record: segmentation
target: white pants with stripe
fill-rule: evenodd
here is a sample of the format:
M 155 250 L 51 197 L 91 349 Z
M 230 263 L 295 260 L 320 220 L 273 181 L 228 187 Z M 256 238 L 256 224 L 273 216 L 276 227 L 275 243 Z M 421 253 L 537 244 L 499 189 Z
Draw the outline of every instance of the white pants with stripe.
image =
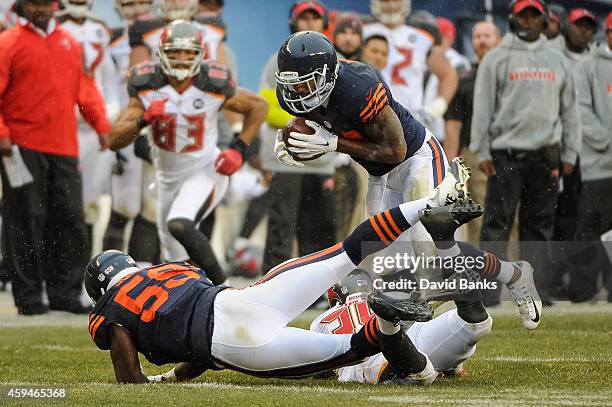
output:
M 440 372 L 452 369 L 474 355 L 477 342 L 490 333 L 492 326 L 492 317 L 480 323 L 468 323 L 460 318 L 455 308 L 444 313 L 428 322 L 417 322 L 407 328 L 406 332 L 418 350 L 429 357 L 435 369 Z M 357 365 L 345 367 L 338 370 L 338 380 L 344 382 L 378 383 L 380 377 L 389 364 L 381 352 L 380 353 L 369 358 L 364 362 Z
M 227 367 L 253 374 L 277 376 L 300 376 L 311 374 L 316 365 L 316 371 L 325 370 L 325 362 L 330 363 L 350 349 L 351 335 L 328 335 L 287 327 L 288 323 L 302 313 L 332 285 L 350 273 L 355 267 L 344 251 L 338 245 L 324 251 L 298 259 L 289 260 L 272 270 L 258 283 L 244 289 L 227 289 L 217 295 L 214 305 L 214 327 L 211 350 L 213 357 Z
M 426 136 L 420 149 L 411 157 L 383 176 L 377 177 L 370 175 L 368 181 L 368 189 L 366 197 L 366 217 L 374 214 L 398 206 L 402 203 L 427 197 L 445 177 L 448 167 L 448 161 L 441 146 L 429 130 L 426 130 Z M 416 254 L 430 256 L 435 254 L 435 248 L 431 237 L 422 224 L 418 223 L 405 232 L 387 249 L 379 254 L 379 256 L 392 257 L 397 253 L 403 253 L 407 252 L 412 256 Z M 390 274 L 396 270 L 387 270 Z
M 168 221 L 175 219 L 186 219 L 198 222 L 206 218 L 221 201 L 226 193 L 228 185 L 228 177 L 217 173 L 213 165 L 208 166 L 194 171 L 186 179 L 174 181 L 157 178 L 158 195 L 157 224 L 163 259 L 170 262 L 187 260 L 189 256 L 183 246 L 168 232 Z

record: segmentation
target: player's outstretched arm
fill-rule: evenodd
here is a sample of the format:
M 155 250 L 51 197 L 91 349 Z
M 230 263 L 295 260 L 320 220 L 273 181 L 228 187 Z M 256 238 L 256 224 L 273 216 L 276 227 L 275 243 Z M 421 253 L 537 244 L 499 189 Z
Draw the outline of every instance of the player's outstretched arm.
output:
M 223 108 L 233 112 L 239 113 L 244 115 L 243 128 L 239 138 L 247 145 L 251 143 L 257 136 L 260 128 L 267 116 L 268 108 L 267 102 L 262 98 L 256 94 L 244 88 L 238 88 L 235 94 L 224 103 Z
M 337 151 L 374 162 L 391 163 L 393 164 L 402 162 L 406 156 L 407 148 L 401 123 L 398 117 L 388 104 L 371 120 L 365 124 L 365 133 L 371 141 L 367 142 L 361 141 L 356 141 L 339 138 Z
M 125 328 L 114 324 L 110 326 L 110 354 L 114 367 L 116 380 L 120 383 L 144 383 L 148 382 L 147 378 L 142 371 L 137 352 L 134 342 L 129 332 Z
M 139 120 L 143 115 L 145 111 L 144 107 L 139 99 L 131 96 L 127 108 L 121 112 L 119 116 L 113 125 L 108 136 L 109 148 L 114 151 L 116 151 L 130 144 L 142 130 L 139 124 Z
M 439 46 L 434 46 L 431 51 L 428 57 L 427 62 L 428 67 L 433 74 L 437 76 L 439 80 L 438 95 L 444 102 L 443 108 L 441 112 L 427 112 L 435 117 L 439 117 L 445 112 L 446 108 L 451 101 L 457 90 L 459 78 L 457 73 L 448 59 L 445 55 L 445 51 Z M 429 110 L 426 105 L 425 110 Z
M 170 382 L 185 381 L 193 379 L 203 374 L 206 370 L 205 368 L 197 367 L 190 363 L 186 362 L 180 362 L 172 369 L 170 371 L 163 374 L 152 376 L 147 376 L 147 379 L 151 382 Z

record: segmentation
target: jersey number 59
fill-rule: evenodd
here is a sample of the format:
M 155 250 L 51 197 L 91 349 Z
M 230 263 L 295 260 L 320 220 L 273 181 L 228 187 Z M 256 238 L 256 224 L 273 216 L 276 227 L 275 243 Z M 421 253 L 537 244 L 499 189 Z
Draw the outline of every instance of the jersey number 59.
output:
M 141 284 L 146 279 L 137 274 L 125 281 L 116 295 L 114 301 L 123 307 L 135 314 L 140 315 L 140 319 L 144 322 L 149 322 L 153 320 L 156 312 L 169 298 L 168 290 L 182 285 L 189 280 L 194 279 L 199 279 L 200 276 L 195 272 L 183 268 L 176 270 L 174 265 L 165 265 L 148 270 L 147 275 L 148 279 L 164 282 L 164 285 L 148 285 L 134 298 L 130 297 L 129 293 Z M 147 302 L 151 305 L 146 310 L 144 307 Z M 151 303 L 150 300 L 154 298 L 156 299 Z

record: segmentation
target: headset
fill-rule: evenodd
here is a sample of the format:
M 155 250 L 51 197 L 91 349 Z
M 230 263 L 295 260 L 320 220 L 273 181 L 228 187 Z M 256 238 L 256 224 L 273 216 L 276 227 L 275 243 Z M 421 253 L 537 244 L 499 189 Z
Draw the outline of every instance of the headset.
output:
M 289 29 L 292 34 L 297 32 L 297 24 L 293 17 L 293 12 L 295 8 L 299 5 L 303 3 L 314 3 L 320 6 L 324 11 L 322 18 L 323 18 L 323 29 L 324 31 L 328 29 L 328 12 L 326 7 L 320 2 L 315 0 L 309 1 L 298 1 L 292 5 L 289 11 L 289 17 L 288 19 Z
M 509 14 L 508 18 L 509 24 L 509 28 L 510 32 L 515 33 L 516 31 L 516 17 L 513 13 L 512 10 L 514 6 L 519 0 L 513 0 L 509 5 Z M 542 18 L 544 23 L 543 32 L 548 26 L 549 19 L 548 14 L 549 10 L 547 5 L 544 0 L 536 0 L 544 7 L 544 13 L 542 13 Z

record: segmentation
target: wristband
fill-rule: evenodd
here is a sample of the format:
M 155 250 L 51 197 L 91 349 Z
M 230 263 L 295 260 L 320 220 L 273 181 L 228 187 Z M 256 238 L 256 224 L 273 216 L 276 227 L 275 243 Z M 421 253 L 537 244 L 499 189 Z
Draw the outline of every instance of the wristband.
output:
M 148 126 L 148 124 L 144 118 L 144 114 L 143 116 L 139 117 L 136 124 L 139 129 L 142 129 Z
M 244 161 L 248 160 L 247 159 L 247 150 L 248 146 L 243 140 L 238 137 L 235 137 L 231 142 L 229 145 L 229 148 L 232 148 L 238 151 L 241 155 Z

